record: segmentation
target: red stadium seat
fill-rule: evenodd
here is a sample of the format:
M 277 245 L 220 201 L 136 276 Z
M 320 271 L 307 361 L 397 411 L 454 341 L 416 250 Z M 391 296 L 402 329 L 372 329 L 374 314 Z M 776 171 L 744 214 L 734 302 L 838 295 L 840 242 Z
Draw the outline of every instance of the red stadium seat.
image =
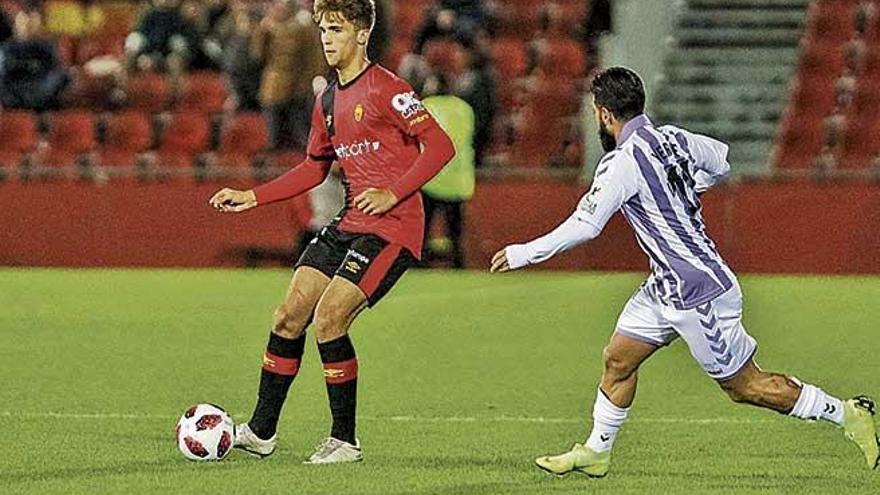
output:
M 521 40 L 514 38 L 502 38 L 492 42 L 491 51 L 495 69 L 504 80 L 520 77 L 525 75 L 527 70 L 528 60 L 525 44 Z
M 846 55 L 846 44 L 836 41 L 814 40 L 816 41 L 804 41 L 799 66 L 800 71 L 814 74 L 823 73 L 830 75 L 833 74 L 839 74 L 843 69 L 845 65 Z
M 38 131 L 38 125 L 36 115 L 29 112 L 19 111 L 1 111 L 0 116 L 0 167 L 12 167 L 18 165 L 26 154 L 33 152 L 37 144 L 39 136 Z
M 825 136 L 825 130 L 823 120 L 817 116 L 793 113 L 786 117 L 780 139 L 780 147 L 776 157 L 776 166 L 787 169 L 808 168 L 812 165 L 814 159 L 821 151 Z
M 126 90 L 127 94 L 127 102 L 129 107 L 151 113 L 156 113 L 164 111 L 168 106 L 170 99 L 168 83 L 164 75 L 156 73 L 145 73 L 134 76 L 128 81 Z
M 825 0 L 814 3 L 814 7 L 810 14 L 806 35 L 807 40 L 823 39 L 830 41 L 844 41 L 852 37 L 855 30 L 854 11 L 855 2 L 848 0 Z
M 432 67 L 437 68 L 447 73 L 454 72 L 457 62 L 457 52 L 463 48 L 455 41 L 439 38 L 430 41 L 425 44 L 423 48 L 423 55 L 427 63 Z
M 222 112 L 227 96 L 225 82 L 221 76 L 215 73 L 204 72 L 191 74 L 184 77 L 178 98 L 177 109 L 181 111 L 194 111 L 208 114 Z
M 395 16 L 394 22 L 395 36 L 402 38 L 406 41 L 409 47 L 411 45 L 414 35 L 422 23 L 425 17 L 426 9 L 417 2 L 410 1 L 404 2 L 396 2 L 395 9 Z
M 511 2 L 498 12 L 498 28 L 499 34 L 505 36 L 518 37 L 522 39 L 527 39 L 539 28 L 538 17 L 538 11 L 543 3 L 539 2 L 534 2 L 530 0 L 518 0 Z
M 542 39 L 536 41 L 534 46 L 538 57 L 538 67 L 542 73 L 551 76 L 576 77 L 583 77 L 586 69 L 584 47 L 579 43 L 573 40 L 557 39 Z
M 221 166 L 242 167 L 250 166 L 255 156 L 265 150 L 268 146 L 268 132 L 265 120 L 260 113 L 244 113 L 234 115 L 225 122 L 222 129 L 220 143 L 217 153 L 217 164 Z
M 536 109 L 540 109 L 540 113 L 556 118 L 563 117 L 579 113 L 581 105 L 581 95 L 575 80 L 564 77 L 538 77 L 529 78 L 526 86 L 528 105 Z
M 185 168 L 193 166 L 196 156 L 208 149 L 210 142 L 210 123 L 209 118 L 199 113 L 182 112 L 171 114 L 164 130 L 158 152 L 159 166 L 174 168 Z
M 56 167 L 71 167 L 77 165 L 79 161 L 86 154 L 94 151 L 96 145 L 94 121 L 92 112 L 79 110 L 70 110 L 57 113 L 51 116 L 47 141 L 48 147 L 40 153 L 38 160 L 41 165 Z
M 98 161 L 100 165 L 111 167 L 129 167 L 134 166 L 138 156 L 150 147 L 152 140 L 151 122 L 149 115 L 136 111 L 128 111 L 117 114 L 113 114 L 107 117 L 104 142 L 98 147 Z

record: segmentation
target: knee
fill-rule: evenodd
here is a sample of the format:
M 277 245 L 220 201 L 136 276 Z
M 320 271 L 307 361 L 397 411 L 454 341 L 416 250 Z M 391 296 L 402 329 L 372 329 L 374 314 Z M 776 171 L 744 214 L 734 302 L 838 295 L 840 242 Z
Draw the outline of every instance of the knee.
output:
M 616 352 L 610 347 L 606 347 L 603 351 L 604 373 L 605 377 L 614 381 L 622 381 L 627 379 L 633 375 L 637 370 L 637 365 L 633 363 L 622 355 Z
M 302 301 L 295 298 L 281 305 L 275 310 L 273 320 L 273 332 L 286 338 L 297 338 L 304 332 L 309 323 L 311 316 L 311 309 Z
M 346 315 L 338 308 L 326 305 L 319 305 L 315 312 L 314 320 L 316 336 L 319 342 L 325 342 L 341 336 L 346 332 Z
M 273 326 L 273 332 L 283 337 L 291 339 L 299 337 L 304 331 L 308 323 L 308 315 L 299 310 L 296 306 L 283 304 L 274 311 Z

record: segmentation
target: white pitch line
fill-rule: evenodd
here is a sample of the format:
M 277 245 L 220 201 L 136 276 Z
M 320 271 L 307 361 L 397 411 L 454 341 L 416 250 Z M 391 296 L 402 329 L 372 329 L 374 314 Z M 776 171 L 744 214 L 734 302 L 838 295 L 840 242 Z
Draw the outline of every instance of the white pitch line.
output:
M 498 422 L 552 424 L 586 424 L 590 418 L 566 418 L 510 416 L 477 417 L 473 416 L 425 417 L 415 416 L 360 416 L 359 420 L 382 422 L 425 423 L 481 423 Z M 22 412 L 0 411 L 0 418 L 26 418 L 92 420 L 132 419 L 137 420 L 159 419 L 170 420 L 177 416 L 167 414 L 137 413 L 77 413 L 55 412 Z M 760 419 L 725 417 L 705 418 L 677 418 L 651 417 L 641 418 L 637 417 L 627 421 L 631 423 L 684 424 L 753 424 L 772 423 L 773 419 Z

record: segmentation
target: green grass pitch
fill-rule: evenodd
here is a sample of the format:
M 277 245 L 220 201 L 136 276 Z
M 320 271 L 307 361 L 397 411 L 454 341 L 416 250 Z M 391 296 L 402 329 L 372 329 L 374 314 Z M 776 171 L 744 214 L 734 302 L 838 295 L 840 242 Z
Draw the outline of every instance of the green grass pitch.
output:
M 0 493 L 115 493 L 454 494 L 614 493 L 619 494 L 803 494 L 880 493 L 880 472 L 867 471 L 855 447 L 828 424 L 810 424 L 733 403 L 702 373 L 680 341 L 660 352 L 642 369 L 638 397 L 617 445 L 611 473 L 603 481 L 574 476 L 555 479 L 532 466 L 534 456 L 561 451 L 584 439 L 601 364 L 600 355 L 623 304 L 642 279 L 640 274 L 567 274 L 521 273 L 494 276 L 482 273 L 412 272 L 376 309 L 366 312 L 354 326 L 353 337 L 360 359 L 359 436 L 364 446 L 365 463 L 341 466 L 302 466 L 301 462 L 328 431 L 329 419 L 317 351 L 311 340 L 280 424 L 280 450 L 263 461 L 235 452 L 224 462 L 201 464 L 185 461 L 176 448 L 172 433 L 178 416 L 191 403 L 211 401 L 225 406 L 238 421 L 246 420 L 254 403 L 261 356 L 273 311 L 289 280 L 287 271 L 127 271 L 1 270 L 0 285 Z M 759 341 L 758 361 L 766 368 L 792 373 L 839 396 L 880 392 L 877 361 L 880 350 L 880 278 L 763 277 L 743 276 L 746 327 Z

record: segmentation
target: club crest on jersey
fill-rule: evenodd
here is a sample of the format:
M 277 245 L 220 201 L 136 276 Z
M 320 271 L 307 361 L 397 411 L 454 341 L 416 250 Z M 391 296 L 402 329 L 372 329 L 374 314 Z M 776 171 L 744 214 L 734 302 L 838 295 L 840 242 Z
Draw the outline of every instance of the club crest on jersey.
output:
M 392 105 L 395 110 L 399 112 L 404 119 L 409 119 L 420 112 L 424 111 L 424 107 L 422 103 L 415 94 L 414 90 L 406 93 L 399 93 L 392 98 Z
M 361 103 L 357 103 L 354 109 L 354 117 L 356 122 L 361 122 L 363 118 L 364 114 L 364 108 L 362 104 Z

